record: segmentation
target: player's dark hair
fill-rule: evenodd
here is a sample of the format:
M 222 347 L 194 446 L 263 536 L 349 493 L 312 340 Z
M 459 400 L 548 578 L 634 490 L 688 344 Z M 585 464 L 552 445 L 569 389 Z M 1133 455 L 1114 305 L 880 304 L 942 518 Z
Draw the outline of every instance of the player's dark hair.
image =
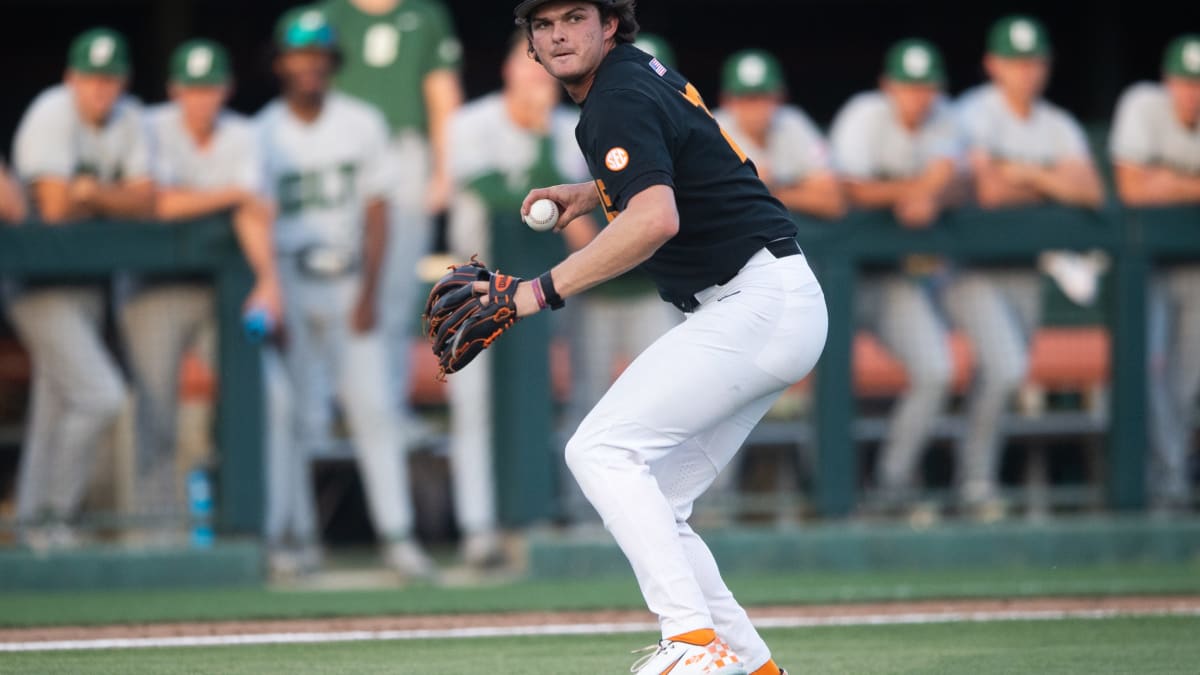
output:
M 605 22 L 611 17 L 617 17 L 618 25 L 615 39 L 616 45 L 635 42 L 640 31 L 640 26 L 636 17 L 636 0 L 614 0 L 610 2 L 605 2 L 598 0 L 589 0 L 597 7 L 600 13 L 601 23 Z M 533 47 L 532 38 L 532 25 L 528 18 L 520 18 L 515 22 L 523 29 L 528 45 L 528 52 L 529 56 L 540 63 Z

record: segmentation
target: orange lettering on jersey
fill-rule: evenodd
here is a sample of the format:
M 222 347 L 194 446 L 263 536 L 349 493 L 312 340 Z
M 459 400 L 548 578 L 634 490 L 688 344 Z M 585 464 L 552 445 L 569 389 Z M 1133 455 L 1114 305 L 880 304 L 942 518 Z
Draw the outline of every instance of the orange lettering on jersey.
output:
M 690 102 L 695 106 L 701 109 L 711 117 L 714 117 L 703 100 L 702 96 L 696 87 L 690 83 L 687 83 L 685 89 L 681 94 Z M 748 160 L 748 156 L 740 147 L 727 131 L 718 124 L 720 130 L 723 137 L 742 163 L 744 163 Z
M 604 209 L 607 221 L 611 222 L 619 215 L 619 211 L 616 209 L 604 183 L 602 179 L 595 179 L 595 184 L 601 199 L 602 206 Z

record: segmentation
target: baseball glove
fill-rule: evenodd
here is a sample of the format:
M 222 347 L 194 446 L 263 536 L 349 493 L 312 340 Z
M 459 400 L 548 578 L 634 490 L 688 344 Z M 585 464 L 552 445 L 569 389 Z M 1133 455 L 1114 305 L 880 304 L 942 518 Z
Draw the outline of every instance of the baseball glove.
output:
M 455 266 L 434 285 L 426 304 L 424 317 L 433 352 L 438 359 L 441 379 L 464 368 L 518 320 L 514 296 L 521 279 L 491 271 L 474 256 L 468 263 Z M 473 284 L 480 281 L 489 283 L 487 294 L 476 294 Z

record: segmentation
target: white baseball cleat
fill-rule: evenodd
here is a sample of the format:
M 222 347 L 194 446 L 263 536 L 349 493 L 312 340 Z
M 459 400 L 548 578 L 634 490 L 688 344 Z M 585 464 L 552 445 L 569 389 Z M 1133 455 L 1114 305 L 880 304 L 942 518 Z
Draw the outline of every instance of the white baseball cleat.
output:
M 384 552 L 385 563 L 405 581 L 432 581 L 436 576 L 437 572 L 436 567 L 420 545 L 409 539 L 405 539 L 388 544 Z
M 738 657 L 720 637 L 715 637 L 705 645 L 696 645 L 685 642 L 665 639 L 654 645 L 634 652 L 653 651 L 643 656 L 630 667 L 630 672 L 639 675 L 720 675 L 747 675 L 747 671 Z

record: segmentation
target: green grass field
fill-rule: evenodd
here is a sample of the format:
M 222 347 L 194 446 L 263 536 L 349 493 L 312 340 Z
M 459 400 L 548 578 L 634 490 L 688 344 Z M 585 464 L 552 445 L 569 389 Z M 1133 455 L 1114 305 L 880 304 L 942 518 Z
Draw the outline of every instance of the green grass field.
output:
M 795 675 L 895 673 L 973 675 L 1008 674 L 1200 673 L 1200 618 L 1120 618 L 1114 619 L 830 627 L 763 631 L 779 661 Z M 589 675 L 625 672 L 633 660 L 628 650 L 654 642 L 655 636 L 634 634 L 585 637 L 499 638 L 250 646 L 169 648 L 0 654 L 0 673 L 102 673 L 171 675 L 187 673 L 396 673 Z M 525 582 L 494 587 L 453 589 L 426 587 L 353 591 L 291 591 L 248 589 L 209 591 L 0 594 L 0 627 L 61 626 L 256 619 L 638 608 L 643 606 L 632 580 L 583 582 Z M 746 605 L 756 605 L 1027 597 L 1200 594 L 1200 565 L 944 572 L 834 573 L 732 578 L 731 585 Z
M 631 609 L 644 607 L 631 575 L 623 580 L 528 582 L 481 588 L 446 588 L 424 587 L 352 591 L 285 591 L 258 589 L 183 591 L 134 591 L 77 593 L 0 594 L 0 627 L 87 625 L 181 621 L 203 621 L 528 611 Z M 1178 566 L 1123 566 L 1115 567 L 868 573 L 817 573 L 789 575 L 764 575 L 728 579 L 731 587 L 746 606 L 911 600 L 1061 596 L 1200 594 L 1200 565 Z
M 1200 660 L 1200 619 L 1115 619 L 1109 620 L 834 628 L 764 631 L 779 662 L 794 674 L 831 674 L 995 675 L 1004 674 L 1195 674 Z M 0 657 L 0 673 L 95 673 L 172 675 L 190 673 L 255 674 L 396 673 L 460 675 L 472 673 L 505 674 L 587 675 L 626 672 L 632 660 L 627 650 L 652 642 L 655 636 L 628 635 L 587 638 L 540 638 L 418 641 L 287 646 L 161 649 L 45 654 L 6 654 Z

